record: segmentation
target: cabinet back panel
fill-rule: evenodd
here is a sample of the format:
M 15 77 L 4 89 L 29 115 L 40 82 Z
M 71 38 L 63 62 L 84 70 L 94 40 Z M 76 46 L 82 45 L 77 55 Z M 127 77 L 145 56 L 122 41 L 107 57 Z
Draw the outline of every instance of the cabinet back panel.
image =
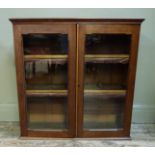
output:
M 129 54 L 130 51 L 131 37 L 130 35 L 120 34 L 86 34 L 85 45 L 85 54 Z
M 118 130 L 123 128 L 123 120 L 124 110 L 125 100 L 125 96 L 113 97 L 112 96 L 110 97 L 101 95 L 97 95 L 93 96 L 85 95 L 84 98 L 84 130 L 106 130 Z
M 68 38 L 67 34 L 59 34 L 55 33 L 57 34 L 33 34 L 23 35 L 23 42 L 24 50 L 24 54 L 31 55 L 35 55 L 40 54 L 38 55 L 49 54 L 64 54 L 68 53 Z
M 84 79 L 85 77 L 84 83 L 85 89 L 126 89 L 127 87 L 127 80 L 128 68 L 128 64 L 112 64 L 94 63 L 85 63 L 85 70 Z
M 65 62 L 56 62 L 52 60 L 37 60 L 39 61 L 34 61 L 26 62 L 25 65 L 26 85 L 27 89 L 35 90 L 36 89 L 44 89 L 48 90 L 55 89 L 67 89 L 68 77 L 67 72 L 68 74 L 68 64 Z
M 67 98 L 65 97 L 36 97 L 32 96 L 34 97 L 27 97 L 27 102 L 28 120 L 28 125 L 29 129 L 41 130 L 67 130 L 68 127 L 67 126 L 67 105 L 66 107 L 67 102 Z

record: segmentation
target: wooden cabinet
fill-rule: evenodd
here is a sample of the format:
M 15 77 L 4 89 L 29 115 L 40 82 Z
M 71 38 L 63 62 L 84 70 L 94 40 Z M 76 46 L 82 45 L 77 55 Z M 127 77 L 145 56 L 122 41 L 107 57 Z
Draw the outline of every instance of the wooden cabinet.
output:
M 16 61 L 17 84 L 19 101 L 21 136 L 38 137 L 130 137 L 130 130 L 132 109 L 134 90 L 138 45 L 140 26 L 143 19 L 10 19 L 13 24 Z

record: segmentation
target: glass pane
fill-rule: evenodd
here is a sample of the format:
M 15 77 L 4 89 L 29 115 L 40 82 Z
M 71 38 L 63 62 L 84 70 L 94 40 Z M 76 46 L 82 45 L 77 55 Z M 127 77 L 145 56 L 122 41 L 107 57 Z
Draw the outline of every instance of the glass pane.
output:
M 50 59 L 52 60 L 43 60 L 29 61 L 25 62 L 25 70 L 26 84 L 26 88 L 29 89 L 33 90 L 38 89 L 53 90 L 57 89 L 60 90 L 67 89 L 67 78 L 68 80 L 67 70 L 68 66 L 66 61 L 65 60 L 61 60 L 61 61 Z
M 87 130 L 93 131 L 112 130 L 118 130 L 123 128 L 123 119 L 124 111 L 125 97 L 123 96 L 109 96 L 99 95 L 95 96 L 91 95 L 85 95 L 84 98 L 84 129 Z
M 84 54 L 129 54 L 130 51 L 131 35 L 121 34 L 87 34 L 86 37 L 85 43 L 85 47 L 86 53 Z
M 122 130 L 123 128 L 124 107 L 126 102 L 125 91 L 127 88 L 128 66 L 130 49 L 131 39 L 131 35 L 121 34 L 97 34 L 86 34 L 85 43 L 85 52 L 84 75 L 84 120 L 83 124 L 84 130 L 93 131 L 109 131 Z
M 48 97 L 50 96 L 42 97 L 34 96 L 30 97 L 31 96 L 27 97 L 27 103 L 28 121 L 28 127 L 29 129 L 42 130 L 67 130 L 68 128 L 67 109 L 67 98 L 62 96 L 63 97 Z
M 58 34 L 31 34 L 23 35 L 23 38 L 24 54 L 30 55 L 29 54 L 35 55 L 40 54 L 38 55 L 45 54 L 66 54 L 68 51 L 68 38 L 67 34 L 62 34 L 56 33 Z
M 84 76 L 84 87 L 85 89 L 100 90 L 105 89 L 103 90 L 116 89 L 126 89 L 127 85 L 127 78 L 128 68 L 128 64 L 113 64 L 95 63 L 87 63 L 89 62 L 85 63 Z

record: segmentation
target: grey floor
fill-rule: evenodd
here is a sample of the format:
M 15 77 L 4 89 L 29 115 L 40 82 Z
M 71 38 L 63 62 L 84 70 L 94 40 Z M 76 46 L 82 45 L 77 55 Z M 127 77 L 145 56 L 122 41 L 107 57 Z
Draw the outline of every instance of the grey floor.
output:
M 28 146 L 36 147 L 34 146 L 40 147 L 38 146 L 61 147 L 82 147 L 86 146 L 91 147 L 112 147 L 110 146 L 118 147 L 131 146 L 135 147 L 140 146 L 155 146 L 155 124 L 132 124 L 131 135 L 132 140 L 116 140 L 98 139 L 51 139 L 52 138 L 48 139 L 23 139 L 19 137 L 19 127 L 18 123 L 6 122 L 1 122 L 0 125 L 0 146 L 25 146 L 30 147 Z

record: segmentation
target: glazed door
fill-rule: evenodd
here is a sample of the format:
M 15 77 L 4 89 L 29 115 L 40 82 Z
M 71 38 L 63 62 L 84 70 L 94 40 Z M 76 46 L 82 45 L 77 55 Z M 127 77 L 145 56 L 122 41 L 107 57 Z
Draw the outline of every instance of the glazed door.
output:
M 17 71 L 24 71 L 18 75 L 18 80 L 20 84 L 18 87 L 20 105 L 21 124 L 22 129 L 21 134 L 23 136 L 31 136 L 64 137 L 75 137 L 75 79 L 76 43 L 76 26 L 72 24 L 48 24 L 38 25 L 32 24 L 34 25 L 20 25 L 16 28 L 16 32 L 15 32 L 18 37 L 17 44 L 22 46 L 16 47 L 18 51 L 16 58 L 21 60 L 17 60 Z M 25 83 L 21 82 L 25 80 Z
M 106 25 L 88 24 L 81 24 L 78 28 L 78 84 L 78 95 L 77 99 L 78 105 L 78 128 L 77 133 L 79 137 L 124 137 L 128 137 L 130 128 L 132 103 L 133 98 L 134 84 L 135 73 L 136 59 L 137 48 L 138 34 L 138 26 L 120 25 L 112 25 L 104 24 Z

